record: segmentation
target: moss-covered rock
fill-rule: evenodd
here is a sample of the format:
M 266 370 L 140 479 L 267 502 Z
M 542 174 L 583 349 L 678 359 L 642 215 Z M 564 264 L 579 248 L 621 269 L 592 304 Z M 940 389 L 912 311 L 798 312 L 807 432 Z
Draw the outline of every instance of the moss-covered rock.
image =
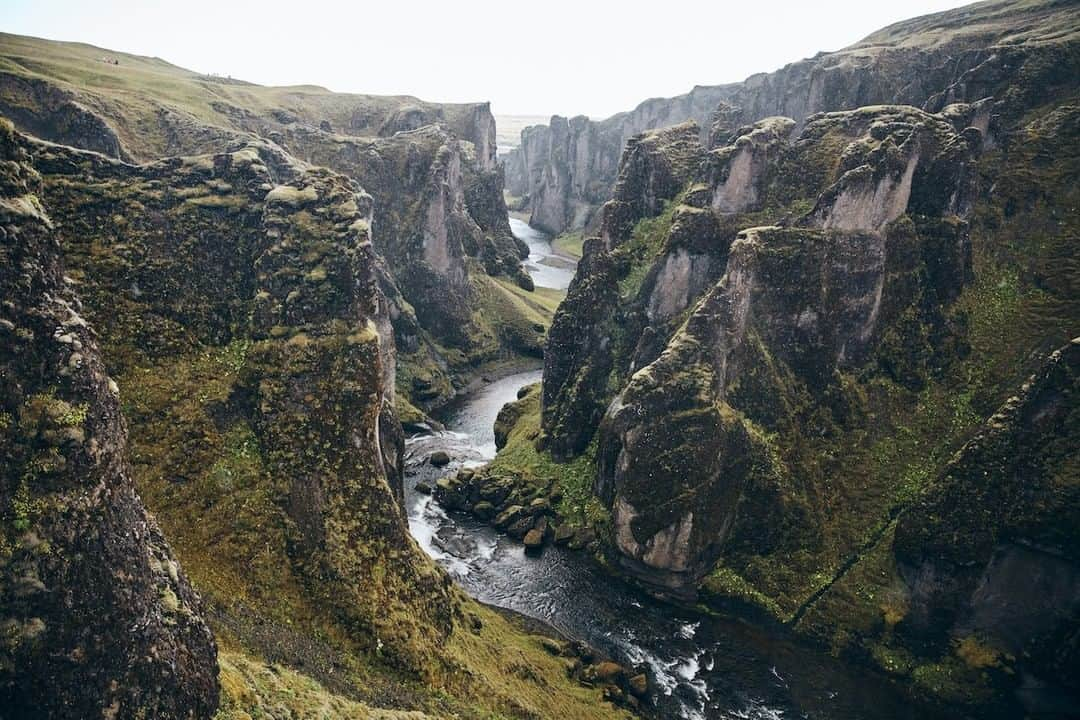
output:
M 615 248 L 593 239 L 551 334 L 545 374 L 542 445 L 565 457 L 584 451 L 597 427 L 595 492 L 610 514 L 610 534 L 600 533 L 612 565 L 665 593 L 698 598 L 716 608 L 785 622 L 846 657 L 866 661 L 911 683 L 912 691 L 1007 713 L 1016 659 L 1028 643 L 1067 647 L 1072 630 L 1055 620 L 1068 614 L 1071 560 L 1038 562 L 1040 576 L 1059 578 L 1035 614 L 1048 623 L 1036 631 L 1025 619 L 1007 642 L 969 623 L 975 582 L 1004 582 L 1033 562 L 1026 552 L 997 544 L 1009 517 L 1028 517 L 1026 532 L 1062 532 L 1067 491 L 1033 491 L 1001 500 L 989 486 L 964 496 L 960 529 L 944 505 L 913 520 L 954 453 L 1046 354 L 1075 335 L 1076 294 L 1066 248 L 1074 228 L 1070 177 L 1076 173 L 1074 93 L 1019 115 L 1014 94 L 930 114 L 910 107 L 880 106 L 810 116 L 795 136 L 768 135 L 766 158 L 746 175 L 751 188 L 726 187 L 740 147 L 753 160 L 752 128 L 724 128 L 728 149 L 715 150 L 664 211 L 613 234 Z M 924 580 L 901 548 L 950 547 L 959 532 L 981 548 L 970 564 L 944 564 Z M 1068 650 L 1025 666 L 1053 684 L 1066 684 Z M 1059 428 L 1044 428 L 1037 443 L 1055 443 Z M 715 207 L 718 192 L 746 203 Z
M 0 119 L 0 235 L 0 293 L 5 298 L 0 313 L 0 375 L 3 379 L 0 401 L 0 704 L 13 716 L 35 718 L 111 715 L 137 717 L 209 718 L 218 705 L 216 646 L 203 616 L 204 607 L 154 519 L 146 511 L 133 483 L 117 384 L 109 378 L 93 327 L 84 319 L 74 283 L 62 276 L 61 251 L 53 219 L 47 212 L 41 178 L 10 123 Z

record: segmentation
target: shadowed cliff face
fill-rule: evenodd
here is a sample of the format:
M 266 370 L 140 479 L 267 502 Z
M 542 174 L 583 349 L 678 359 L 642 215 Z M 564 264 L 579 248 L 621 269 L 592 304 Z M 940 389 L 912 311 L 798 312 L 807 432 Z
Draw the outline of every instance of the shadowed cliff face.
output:
M 525 199 L 535 227 L 554 234 L 598 226 L 597 209 L 612 195 L 624 141 L 643 131 L 693 120 L 701 127 L 703 141 L 729 129 L 770 116 L 790 117 L 801 125 L 811 114 L 881 104 L 909 104 L 936 113 L 951 103 L 976 101 L 995 94 L 1002 101 L 1004 87 L 1011 86 L 1009 101 L 1019 108 L 1053 97 L 1053 88 L 1070 82 L 1080 62 L 1073 51 L 1064 51 L 1060 40 L 1076 33 L 1075 7 L 1070 3 L 988 2 L 898 23 L 838 52 L 824 53 L 730 85 L 696 87 L 684 96 L 646 101 L 633 110 L 599 121 L 553 117 L 549 126 L 533 126 L 522 132 L 521 145 L 505 157 L 508 191 Z
M 1020 388 L 957 453 L 926 493 L 902 515 L 896 529 L 894 549 L 900 573 L 910 588 L 908 621 L 901 629 L 917 642 L 942 644 L 942 638 L 977 638 L 994 655 L 1029 656 L 1035 673 L 1068 679 L 1071 689 L 1076 690 L 1078 611 L 1080 607 L 1080 566 L 1075 539 L 1080 513 L 1076 457 L 1080 430 L 1077 395 L 1080 390 L 1080 338 L 1050 355 L 1043 367 Z
M 4 377 L 0 411 L 0 452 L 3 456 L 0 497 L 3 525 L 0 534 L 0 704 L 14 717 L 210 717 L 218 703 L 216 647 L 202 616 L 203 607 L 158 527 L 136 493 L 127 457 L 128 434 L 120 414 L 118 386 L 106 373 L 96 338 L 72 283 L 61 274 L 61 250 L 53 219 L 41 201 L 42 181 L 9 122 L 0 123 L 0 153 L 5 167 L 0 182 L 0 225 L 3 229 L 0 280 L 4 300 L 0 325 L 0 376 Z

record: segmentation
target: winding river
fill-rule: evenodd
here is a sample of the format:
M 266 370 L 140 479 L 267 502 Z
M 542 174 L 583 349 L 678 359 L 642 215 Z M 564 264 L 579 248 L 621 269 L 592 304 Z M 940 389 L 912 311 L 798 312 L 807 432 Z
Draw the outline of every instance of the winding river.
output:
M 459 399 L 441 417 L 447 430 L 408 439 L 406 453 L 406 497 L 411 532 L 427 553 L 448 570 L 464 589 L 479 600 L 537 618 L 627 664 L 647 666 L 654 689 L 656 717 L 701 720 L 720 718 L 926 718 L 926 710 L 910 706 L 887 682 L 877 677 L 861 676 L 818 651 L 804 647 L 781 635 L 737 621 L 713 617 L 664 604 L 601 571 L 584 554 L 549 546 L 540 557 L 526 556 L 521 545 L 468 516 L 444 511 L 431 497 L 413 491 L 414 483 L 453 473 L 459 467 L 481 465 L 495 456 L 493 420 L 503 404 L 515 399 L 517 388 L 541 380 L 539 368 L 498 379 Z M 566 288 L 574 266 L 554 253 L 548 239 L 519 221 L 512 221 L 513 230 L 532 250 L 527 266 L 538 286 Z M 434 450 L 444 450 L 454 459 L 449 467 L 435 469 L 425 461 Z

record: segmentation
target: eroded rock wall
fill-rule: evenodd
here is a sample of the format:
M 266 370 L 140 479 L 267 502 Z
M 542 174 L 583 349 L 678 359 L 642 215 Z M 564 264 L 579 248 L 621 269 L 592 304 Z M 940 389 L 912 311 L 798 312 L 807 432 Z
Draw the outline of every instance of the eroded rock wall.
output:
M 388 333 L 388 301 L 379 288 L 378 265 L 372 242 L 372 199 L 345 175 L 299 162 L 271 144 L 257 141 L 219 154 L 169 159 L 138 167 L 54 144 L 23 140 L 33 162 L 44 177 L 42 196 L 51 207 L 71 275 L 81 284 L 88 316 L 101 328 L 105 362 L 115 368 L 139 428 L 134 437 L 137 481 L 162 508 L 166 530 L 176 536 L 179 554 L 194 561 L 219 613 L 275 588 L 301 587 L 300 601 L 330 613 L 360 647 L 380 648 L 383 656 L 412 673 L 428 669 L 439 642 L 451 631 L 454 608 L 447 577 L 433 566 L 410 539 L 401 502 L 403 435 L 394 411 L 393 339 Z M 223 594 L 219 578 L 223 570 L 244 579 Z M 200 539 L 203 526 L 213 535 L 213 557 Z M 394 614 L 408 614 L 414 622 L 398 623 Z
M 0 153 L 5 167 L 0 182 L 2 317 L 0 321 L 0 374 L 4 379 L 0 412 L 0 452 L 3 456 L 0 497 L 3 525 L 0 537 L 0 701 L 7 715 L 26 718 L 139 717 L 210 718 L 218 703 L 216 646 L 203 617 L 203 605 L 158 526 L 137 495 L 128 460 L 128 440 L 117 383 L 108 376 L 96 335 L 71 280 L 63 275 L 62 253 L 55 222 L 42 198 L 42 182 L 27 151 L 7 120 L 0 122 Z
M 816 112 L 843 110 L 878 104 L 909 104 L 937 113 L 951 103 L 976 101 L 994 95 L 1003 100 L 1002 88 L 1010 85 L 1017 109 L 1054 96 L 1052 88 L 1068 83 L 1078 64 L 1075 53 L 1056 42 L 1075 30 L 1075 9 L 1068 3 L 1027 4 L 1004 1 L 953 10 L 892 25 L 843 50 L 792 63 L 774 72 L 754 75 L 737 84 L 696 87 L 686 95 L 645 101 L 632 111 L 596 121 L 579 118 L 576 125 L 556 116 L 547 127 L 531 127 L 522 132 L 522 144 L 505 158 L 512 194 L 526 198 L 534 226 L 554 234 L 586 228 L 603 202 L 612 196 L 622 143 L 639 132 L 692 120 L 698 123 L 706 141 L 711 125 L 736 126 L 771 116 L 789 117 L 800 124 Z M 582 159 L 578 151 L 583 145 L 591 149 Z

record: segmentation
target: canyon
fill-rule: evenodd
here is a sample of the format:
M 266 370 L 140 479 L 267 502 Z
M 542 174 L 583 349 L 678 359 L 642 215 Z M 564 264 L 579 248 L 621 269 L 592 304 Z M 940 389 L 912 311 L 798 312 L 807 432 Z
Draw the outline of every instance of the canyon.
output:
M 1080 706 L 1080 559 L 1076 554 L 1080 506 L 1080 282 L 1073 250 L 1080 233 L 1080 6 L 1074 0 L 992 0 L 887 26 L 852 46 L 727 85 L 705 86 L 601 120 L 553 117 L 508 149 L 489 106 L 250 84 L 91 46 L 0 33 L 0 617 L 0 718 L 349 718 L 1073 717 Z

